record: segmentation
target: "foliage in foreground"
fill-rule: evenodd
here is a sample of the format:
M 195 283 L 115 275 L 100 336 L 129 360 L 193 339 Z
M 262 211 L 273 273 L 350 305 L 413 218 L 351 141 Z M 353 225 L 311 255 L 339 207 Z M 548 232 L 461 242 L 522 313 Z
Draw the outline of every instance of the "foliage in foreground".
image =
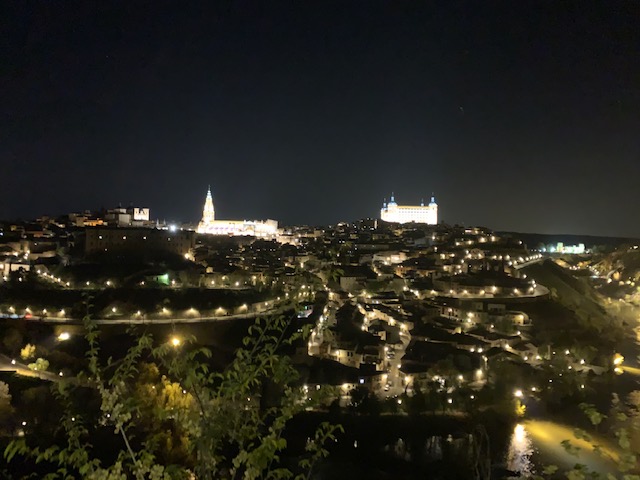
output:
M 529 480 L 544 480 L 550 478 L 565 478 L 569 480 L 640 480 L 640 463 L 638 457 L 640 446 L 640 392 L 633 392 L 629 397 L 627 406 L 621 402 L 616 394 L 613 394 L 612 410 L 609 416 L 600 412 L 591 404 L 583 403 L 578 405 L 596 430 L 608 421 L 609 430 L 616 440 L 616 444 L 611 446 L 606 445 L 591 433 L 579 428 L 574 429 L 574 439 L 565 439 L 560 442 L 565 451 L 576 457 L 576 463 L 572 469 L 562 473 L 556 465 L 547 465 L 542 472 L 543 476 L 534 476 Z M 587 444 L 594 453 L 617 467 L 615 473 L 602 473 L 589 468 L 586 464 L 580 462 L 582 447 L 578 446 L 576 441 Z
M 323 423 L 306 443 L 304 455 L 292 466 L 279 457 L 288 445 L 282 434 L 289 419 L 316 401 L 294 385 L 298 375 L 287 356 L 280 355 L 279 350 L 305 335 L 302 330 L 289 335 L 289 320 L 282 316 L 266 320 L 260 319 L 252 326 L 230 365 L 222 372 L 210 371 L 207 361 L 213 353 L 205 348 L 195 348 L 189 340 L 181 339 L 155 346 L 151 335 L 131 333 L 136 341 L 122 359 L 100 362 L 99 330 L 89 318 L 84 320 L 89 347 L 87 353 L 87 371 L 72 380 L 62 380 L 53 387 L 56 398 L 64 406 L 56 443 L 52 445 L 41 445 L 31 436 L 12 441 L 4 452 L 8 462 L 25 456 L 43 467 L 47 479 L 87 478 L 96 480 L 153 479 L 302 479 L 310 478 L 317 461 L 328 454 L 323 445 L 333 438 L 341 427 Z M 115 446 L 116 454 L 106 455 L 91 443 L 95 435 L 108 429 L 113 433 L 109 443 Z M 87 390 L 96 400 L 96 411 L 78 405 L 78 398 L 86 398 Z

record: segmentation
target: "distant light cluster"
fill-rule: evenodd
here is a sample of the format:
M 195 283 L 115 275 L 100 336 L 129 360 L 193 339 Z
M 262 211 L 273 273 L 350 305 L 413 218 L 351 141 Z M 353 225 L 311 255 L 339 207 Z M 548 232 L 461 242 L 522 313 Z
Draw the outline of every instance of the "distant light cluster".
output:
M 215 220 L 215 212 L 210 187 L 207 192 L 202 219 L 199 223 L 196 231 L 201 234 L 241 236 L 251 236 L 272 238 L 277 235 L 278 228 L 278 224 L 276 220 L 256 221 L 249 221 L 245 220 L 241 221 L 233 220 Z
M 430 203 L 425 206 L 423 201 L 419 206 L 402 206 L 397 204 L 392 193 L 389 203 L 384 202 L 382 207 L 380 216 L 383 221 L 395 223 L 408 223 L 412 222 L 433 225 L 438 224 L 438 206 L 435 201 L 435 197 L 432 195 Z

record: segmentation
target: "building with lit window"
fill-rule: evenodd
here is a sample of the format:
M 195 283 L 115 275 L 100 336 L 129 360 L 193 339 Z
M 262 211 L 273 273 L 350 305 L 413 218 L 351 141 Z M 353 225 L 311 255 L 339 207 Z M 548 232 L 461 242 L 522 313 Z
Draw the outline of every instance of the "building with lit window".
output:
M 202 234 L 237 236 L 253 236 L 265 238 L 273 238 L 277 235 L 278 225 L 277 221 L 273 220 L 258 221 L 238 220 L 216 220 L 214 207 L 210 187 L 207 192 L 202 219 L 199 223 L 196 232 Z
M 143 255 L 144 254 L 162 254 L 171 253 L 187 257 L 192 256 L 192 251 L 195 246 L 195 235 L 193 231 L 185 230 L 167 230 L 151 228 L 119 227 L 100 226 L 85 228 L 85 254 L 89 255 L 106 253 Z
M 435 197 L 432 195 L 430 203 L 426 206 L 423 201 L 419 206 L 412 206 L 398 205 L 395 201 L 393 192 L 388 203 L 384 202 L 381 211 L 380 217 L 383 221 L 395 223 L 408 223 L 412 222 L 433 225 L 438 224 L 438 206 L 435 201 Z

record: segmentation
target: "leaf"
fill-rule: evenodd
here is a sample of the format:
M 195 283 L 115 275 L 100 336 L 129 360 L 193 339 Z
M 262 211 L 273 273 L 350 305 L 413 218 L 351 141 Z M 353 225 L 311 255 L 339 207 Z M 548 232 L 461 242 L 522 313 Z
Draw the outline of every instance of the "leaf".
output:
M 27 447 L 23 438 L 19 440 L 15 440 L 10 442 L 5 449 L 4 454 L 5 459 L 10 462 L 17 453 L 23 453 Z
M 560 442 L 565 451 L 570 454 L 576 456 L 579 454 L 580 448 L 572 444 L 570 440 L 567 439 Z

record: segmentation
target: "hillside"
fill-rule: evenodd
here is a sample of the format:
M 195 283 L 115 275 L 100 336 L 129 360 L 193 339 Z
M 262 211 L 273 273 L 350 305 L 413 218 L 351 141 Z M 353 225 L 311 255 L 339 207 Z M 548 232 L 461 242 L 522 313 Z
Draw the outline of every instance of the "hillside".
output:
M 523 309 L 532 316 L 537 338 L 545 342 L 563 342 L 568 346 L 575 342 L 586 341 L 590 338 L 598 338 L 604 350 L 619 340 L 623 334 L 622 323 L 614 317 L 608 315 L 604 307 L 604 300 L 590 285 L 587 278 L 577 278 L 568 270 L 561 267 L 551 260 L 547 260 L 542 263 L 532 265 L 523 269 L 526 274 L 537 282 L 549 288 L 551 295 L 551 299 L 545 302 L 539 302 Z
M 562 234 L 516 233 L 518 232 L 496 232 L 500 235 L 507 235 L 520 239 L 530 248 L 536 248 L 537 245 L 542 244 L 546 245 L 561 242 L 567 245 L 573 245 L 583 243 L 587 248 L 600 247 L 607 249 L 613 249 L 625 244 L 636 244 L 640 243 L 639 239 L 619 237 L 592 236 L 588 235 Z

